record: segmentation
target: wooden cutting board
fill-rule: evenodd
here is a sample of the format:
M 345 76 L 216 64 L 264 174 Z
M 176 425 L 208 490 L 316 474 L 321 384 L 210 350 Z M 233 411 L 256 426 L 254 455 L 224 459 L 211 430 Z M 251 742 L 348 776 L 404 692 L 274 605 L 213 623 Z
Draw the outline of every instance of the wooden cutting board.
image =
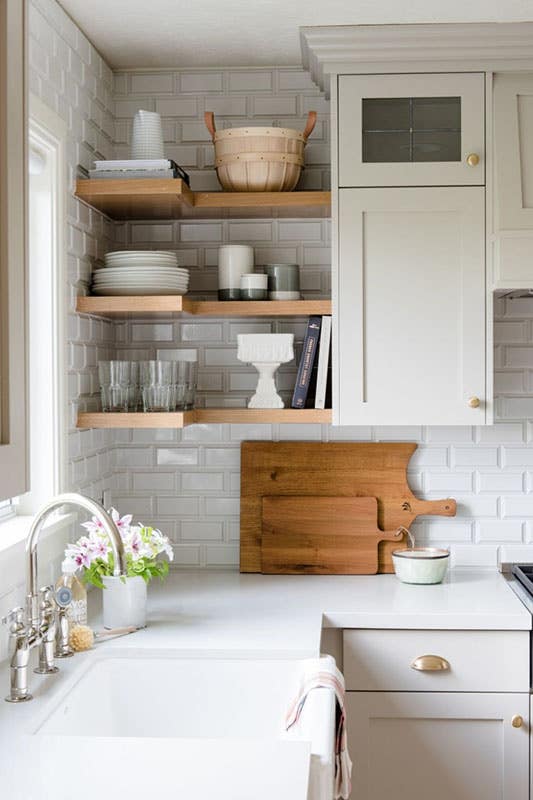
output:
M 262 572 L 262 498 L 266 496 L 313 496 L 377 497 L 378 513 L 377 525 L 381 531 L 392 531 L 401 526 L 409 527 L 418 515 L 437 514 L 443 516 L 455 516 L 456 502 L 450 499 L 429 501 L 419 500 L 412 493 L 407 482 L 407 464 L 418 446 L 414 443 L 290 442 L 243 442 L 241 446 L 241 487 L 240 566 L 241 572 Z M 379 572 L 393 572 L 391 553 L 398 546 L 406 545 L 404 536 L 401 542 L 382 541 L 378 546 Z
M 378 570 L 378 545 L 383 539 L 397 543 L 403 539 L 398 531 L 387 532 L 380 531 L 377 526 L 377 499 L 373 497 L 343 497 L 274 496 L 262 498 L 262 514 L 261 571 L 266 574 L 375 574 Z

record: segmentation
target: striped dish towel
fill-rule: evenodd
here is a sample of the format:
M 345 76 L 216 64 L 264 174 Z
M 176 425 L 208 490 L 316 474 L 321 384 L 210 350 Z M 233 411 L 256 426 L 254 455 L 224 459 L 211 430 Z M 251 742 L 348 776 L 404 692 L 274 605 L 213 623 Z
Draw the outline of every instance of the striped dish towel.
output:
M 286 732 L 297 725 L 309 692 L 317 688 L 331 688 L 335 693 L 337 704 L 335 754 L 335 787 L 334 794 L 335 800 L 346 800 L 350 797 L 352 764 L 348 750 L 345 708 L 345 684 L 343 676 L 336 666 L 334 658 L 330 656 L 323 656 L 316 659 L 309 659 L 305 661 L 297 694 L 288 711 L 285 723 Z

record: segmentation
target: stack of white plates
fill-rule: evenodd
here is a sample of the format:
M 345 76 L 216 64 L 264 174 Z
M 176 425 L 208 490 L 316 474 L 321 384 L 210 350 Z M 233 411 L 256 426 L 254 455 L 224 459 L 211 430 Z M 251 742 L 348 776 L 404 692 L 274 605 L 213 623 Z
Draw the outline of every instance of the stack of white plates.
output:
M 93 294 L 114 296 L 129 295 L 182 295 L 187 293 L 189 281 L 189 270 L 177 267 L 177 259 L 174 253 L 162 251 L 118 251 L 105 255 L 105 268 L 93 270 Z

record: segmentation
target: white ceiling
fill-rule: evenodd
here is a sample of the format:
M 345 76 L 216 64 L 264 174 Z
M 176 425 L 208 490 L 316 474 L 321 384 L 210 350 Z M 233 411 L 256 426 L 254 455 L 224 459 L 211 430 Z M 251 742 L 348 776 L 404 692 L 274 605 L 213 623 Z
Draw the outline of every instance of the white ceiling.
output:
M 82 29 L 112 67 L 190 67 L 227 66 L 294 65 L 301 64 L 299 33 L 300 26 L 440 22 L 515 21 L 533 21 L 533 0 L 187 0 L 88 0 L 60 0 L 61 4 Z

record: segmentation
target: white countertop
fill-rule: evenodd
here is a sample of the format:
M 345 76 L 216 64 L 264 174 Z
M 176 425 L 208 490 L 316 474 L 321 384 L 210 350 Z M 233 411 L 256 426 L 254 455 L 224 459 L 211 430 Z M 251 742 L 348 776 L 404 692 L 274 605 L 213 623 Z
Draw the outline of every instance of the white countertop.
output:
M 441 585 L 419 586 L 403 584 L 393 575 L 361 576 L 270 576 L 222 571 L 174 573 L 165 584 L 152 585 L 149 591 L 150 623 L 149 629 L 121 642 L 139 643 L 142 637 L 149 639 L 155 646 L 194 650 L 232 651 L 243 655 L 260 651 L 308 658 L 319 653 L 322 627 L 349 628 L 528 630 L 532 627 L 532 616 L 496 570 L 463 570 L 452 570 Z
M 498 571 L 457 569 L 450 572 L 443 584 L 434 586 L 413 586 L 400 583 L 394 575 L 362 576 L 266 576 L 223 571 L 174 572 L 165 583 L 154 582 L 149 589 L 148 629 L 97 646 L 98 652 L 141 648 L 182 651 L 186 655 L 303 658 L 316 656 L 320 651 L 322 628 L 468 629 L 475 630 L 531 630 L 532 616 Z M 62 693 L 62 688 L 91 654 L 80 655 L 58 662 L 62 672 L 55 676 L 41 677 L 30 672 L 30 685 L 35 701 L 18 706 L 0 702 L 0 791 L 8 763 L 21 756 L 21 741 L 26 749 L 21 764 L 28 758 L 28 742 L 40 737 L 28 737 L 35 717 L 44 704 Z M 47 793 L 40 788 L 35 797 L 60 800 L 71 795 L 58 793 L 57 785 Z M 7 693 L 9 680 L 6 663 L 0 667 L 0 695 Z M 91 603 L 94 613 L 93 626 L 98 628 L 98 592 L 91 592 Z M 33 800 L 33 794 L 9 795 L 9 800 Z M 92 793 L 82 794 L 78 783 L 73 793 L 81 800 Z M 56 756 L 62 764 L 61 747 Z M 68 787 L 60 778 L 59 784 Z

